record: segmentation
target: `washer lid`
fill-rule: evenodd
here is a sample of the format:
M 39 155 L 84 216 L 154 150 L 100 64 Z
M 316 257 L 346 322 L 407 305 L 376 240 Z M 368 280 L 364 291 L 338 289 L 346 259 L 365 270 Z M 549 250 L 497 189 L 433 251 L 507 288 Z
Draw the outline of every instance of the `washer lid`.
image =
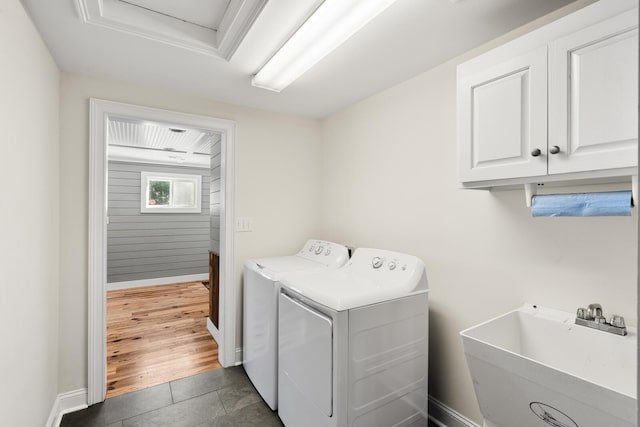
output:
M 341 311 L 395 299 L 429 291 L 423 262 L 414 256 L 388 251 L 373 249 L 361 248 L 356 250 L 350 261 L 343 268 L 314 271 L 296 272 L 284 275 L 279 279 L 283 285 L 312 300 L 334 310 Z
M 252 259 L 247 261 L 245 266 L 254 270 L 274 281 L 280 280 L 280 278 L 284 273 L 313 270 L 326 269 L 327 267 L 320 263 L 295 255 L 291 256 L 275 257 Z
M 326 268 L 336 268 L 341 267 L 349 260 L 348 249 L 343 245 L 326 241 L 312 239 L 307 241 L 305 245 L 297 254 L 290 256 L 270 257 L 251 259 L 245 263 L 245 267 L 252 269 L 272 280 L 277 281 L 284 272 L 293 272 L 305 270 L 316 270 Z

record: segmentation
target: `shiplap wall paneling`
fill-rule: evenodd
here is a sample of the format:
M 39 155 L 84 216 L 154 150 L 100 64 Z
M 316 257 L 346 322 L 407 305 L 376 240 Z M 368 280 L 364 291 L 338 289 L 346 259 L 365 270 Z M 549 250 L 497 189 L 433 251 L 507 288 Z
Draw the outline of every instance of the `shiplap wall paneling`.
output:
M 206 274 L 208 270 L 208 250 L 210 243 L 210 220 L 209 216 L 210 194 L 210 171 L 205 169 L 118 162 L 108 162 L 108 208 L 109 224 L 107 228 L 107 282 L 110 283 L 197 274 Z M 175 213 L 140 213 L 140 171 L 202 175 L 202 211 L 198 214 Z

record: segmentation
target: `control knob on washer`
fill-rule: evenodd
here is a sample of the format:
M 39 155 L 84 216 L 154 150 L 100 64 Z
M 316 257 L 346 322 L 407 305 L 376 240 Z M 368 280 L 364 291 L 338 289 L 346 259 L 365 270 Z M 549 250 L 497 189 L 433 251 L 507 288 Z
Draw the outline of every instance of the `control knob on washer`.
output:
M 319 255 L 323 252 L 323 248 L 322 246 L 318 246 L 315 250 L 315 254 L 318 255 Z
M 397 266 L 396 260 L 391 260 L 388 264 L 388 269 L 391 270 L 395 270 L 395 269 Z
M 372 266 L 375 270 L 376 269 L 380 268 L 383 264 L 384 260 L 382 258 L 378 257 L 374 257 L 372 260 Z

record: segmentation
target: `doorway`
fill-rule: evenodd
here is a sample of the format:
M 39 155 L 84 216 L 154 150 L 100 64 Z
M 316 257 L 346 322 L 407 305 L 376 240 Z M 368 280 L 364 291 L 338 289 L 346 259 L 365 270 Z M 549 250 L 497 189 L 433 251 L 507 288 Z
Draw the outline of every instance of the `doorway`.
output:
M 176 129 L 199 129 L 219 136 L 220 182 L 219 200 L 220 206 L 218 247 L 220 256 L 219 319 L 218 328 L 209 319 L 206 327 L 219 345 L 219 362 L 223 367 L 235 365 L 235 272 L 233 247 L 235 150 L 235 123 L 231 121 L 96 99 L 90 99 L 90 169 L 89 220 L 88 341 L 88 404 L 103 401 L 106 395 L 106 350 L 107 234 L 107 191 L 109 122 L 116 120 L 123 122 L 172 124 Z
M 217 325 L 217 317 L 210 315 L 209 299 L 210 255 L 219 254 L 220 219 L 221 161 L 221 135 L 207 130 L 190 128 L 176 123 L 160 123 L 122 118 L 109 118 L 107 124 L 107 398 L 113 397 L 219 368 L 218 347 L 207 328 L 208 316 Z M 216 310 L 220 303 L 215 299 Z

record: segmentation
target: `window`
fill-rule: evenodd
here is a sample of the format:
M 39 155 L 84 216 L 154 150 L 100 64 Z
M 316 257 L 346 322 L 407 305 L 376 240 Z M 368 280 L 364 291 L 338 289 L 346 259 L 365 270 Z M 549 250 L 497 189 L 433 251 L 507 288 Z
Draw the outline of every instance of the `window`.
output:
M 141 171 L 141 213 L 201 213 L 201 183 L 202 179 L 200 175 L 175 174 L 167 173 L 155 173 Z

